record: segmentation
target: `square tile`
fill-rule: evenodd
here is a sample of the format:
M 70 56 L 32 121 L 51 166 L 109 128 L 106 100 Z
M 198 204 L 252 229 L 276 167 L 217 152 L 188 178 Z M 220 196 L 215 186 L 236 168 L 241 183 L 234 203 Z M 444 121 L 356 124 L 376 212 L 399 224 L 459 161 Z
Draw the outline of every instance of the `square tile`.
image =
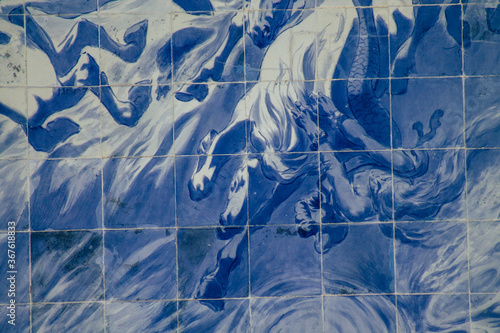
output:
M 248 117 L 247 138 L 249 152 L 270 154 L 279 153 L 298 153 L 318 151 L 318 135 L 316 97 L 304 93 L 309 83 L 302 81 L 297 82 L 259 82 L 246 93 L 246 108 Z M 239 113 L 239 104 L 236 110 L 239 121 L 243 115 Z M 241 121 L 234 124 L 241 124 Z M 289 96 L 284 98 L 281 96 Z
M 466 216 L 465 195 L 465 163 L 464 150 L 403 150 L 393 151 L 394 169 L 395 219 L 401 221 L 424 221 L 447 220 L 464 220 Z
M 467 150 L 467 180 L 468 190 L 467 195 L 468 218 L 472 220 L 500 219 L 500 195 L 498 191 L 499 177 L 498 164 L 500 161 L 500 150 L 483 149 L 485 150 Z
M 322 327 L 322 308 L 321 298 L 317 297 L 294 297 L 292 298 L 266 298 L 252 299 L 251 303 L 252 311 L 252 326 L 253 332 L 269 332 L 273 330 L 291 332 L 295 331 L 299 332 L 323 332 Z
M 62 232 L 44 232 L 32 233 L 31 240 L 32 296 L 33 302 L 61 302 L 102 300 L 103 294 L 103 247 L 102 232 L 78 231 L 66 231 Z
M 2 68 L 1 72 L 0 86 L 24 86 L 26 83 L 26 75 L 27 71 L 26 66 L 26 58 L 25 53 L 26 49 L 24 43 L 24 20 L 23 16 L 12 16 L 12 22 L 8 15 L 0 15 L 0 68 Z
M 104 225 L 109 228 L 163 227 L 175 226 L 175 216 L 174 157 L 165 157 L 149 158 L 141 157 L 139 158 L 113 158 L 104 160 L 103 175 L 104 217 Z
M 104 329 L 104 312 L 102 303 L 78 303 L 74 304 L 34 304 L 32 312 L 33 330 L 40 331 L 55 331 L 76 332 L 82 329 L 82 327 L 90 331 L 98 332 Z
M 82 84 L 95 86 L 99 84 L 88 80 L 94 77 L 89 76 L 91 67 L 85 67 L 86 61 L 93 60 L 94 66 L 99 67 L 99 17 L 95 14 L 85 15 L 85 20 L 74 15 L 67 16 L 51 15 L 33 15 L 28 8 L 26 12 L 27 38 L 29 47 L 27 51 L 27 61 L 28 69 L 27 82 L 28 86 L 45 87 L 74 86 Z M 80 75 L 75 79 L 75 72 Z M 92 73 L 95 77 L 97 73 Z
M 9 304 L 13 300 L 16 304 L 21 303 L 30 303 L 30 277 L 29 254 L 29 233 L 9 232 L 7 233 L 0 233 L 0 246 L 4 254 L 0 260 L 1 265 L 5 268 L 2 273 L 2 279 L 6 281 L 5 288 L 5 292 L 0 295 L 0 303 L 5 304 Z
M 246 33 L 251 38 L 245 38 L 245 50 L 246 54 L 245 73 L 246 81 L 299 81 L 315 79 L 315 59 L 314 55 L 317 46 L 316 41 L 317 19 L 315 11 L 306 9 L 301 11 L 287 10 L 268 11 L 270 10 L 248 11 L 249 23 L 246 27 Z M 295 70 L 299 68 L 304 68 L 304 72 Z M 301 22 L 294 26 L 293 22 Z M 307 64 L 303 61 L 313 62 Z M 306 54 L 306 59 L 301 58 Z
M 439 79 L 407 79 L 407 89 L 404 93 L 392 90 L 392 113 L 395 124 L 393 128 L 393 147 L 398 148 L 443 148 L 464 147 L 463 133 L 464 129 L 463 110 L 463 91 L 461 78 L 443 78 Z M 401 80 L 392 80 L 391 82 L 401 82 Z
M 421 223 L 414 222 L 410 223 L 396 223 L 396 251 L 397 289 L 398 293 L 423 293 L 446 292 L 467 292 L 468 288 L 467 253 L 467 228 L 465 223 L 449 222 Z
M 224 305 L 222 309 L 213 310 L 198 301 L 183 301 L 179 302 L 179 329 L 183 332 L 222 332 L 226 331 L 237 332 L 248 332 L 250 329 L 249 309 L 248 300 L 224 300 Z M 207 304 L 215 301 L 206 301 Z
M 11 320 L 14 319 L 14 316 L 10 316 L 10 312 L 11 310 L 6 307 L 8 306 L 1 306 L 0 314 L 4 319 L 0 324 L 0 328 L 2 332 L 11 333 L 30 333 L 30 309 L 29 305 L 17 305 L 15 309 L 15 322 Z M 11 323 L 8 322 L 11 321 Z
M 109 13 L 117 13 L 121 14 L 134 13 L 164 13 L 166 14 L 171 12 L 172 6 L 172 1 L 156 0 L 142 0 L 134 1 L 116 2 L 112 0 L 97 0 L 100 8 L 100 12 Z
M 145 332 L 176 332 L 177 328 L 177 302 L 134 302 L 128 303 L 112 302 L 106 304 L 106 315 L 107 331 L 111 333 L 122 332 L 128 330 Z
M 500 50 L 500 38 L 498 31 L 495 13 L 495 6 L 493 2 L 490 4 L 469 4 L 465 7 L 463 20 L 464 26 L 464 73 L 467 75 L 497 75 L 500 73 L 494 65 L 497 61 Z
M 280 226 L 267 226 L 265 227 L 252 227 L 250 231 L 251 295 L 256 296 L 311 296 L 321 294 L 321 258 L 314 246 L 314 238 L 299 238 L 296 227 Z
M 345 332 L 396 332 L 396 315 L 395 296 L 329 296 L 324 298 L 325 324 L 325 331 L 338 333 Z
M 473 78 L 467 78 L 465 82 L 465 109 L 466 131 L 466 143 L 468 148 L 489 148 L 500 147 L 499 125 L 499 117 L 496 107 L 500 101 L 497 92 L 500 85 L 500 80 L 496 77 L 475 77 Z
M 176 186 L 177 222 L 178 226 L 245 226 L 247 222 L 248 180 L 247 159 L 243 156 L 193 156 L 176 157 Z M 212 165 L 216 170 L 205 172 L 205 169 L 199 169 L 204 165 Z
M 58 158 L 77 157 L 97 157 L 101 155 L 100 140 L 100 127 L 99 96 L 93 93 L 87 88 L 60 87 L 58 88 L 28 88 L 28 137 L 30 145 L 29 154 L 31 158 L 37 158 L 54 157 Z
M 249 212 L 249 224 L 254 225 L 277 224 L 301 224 L 305 227 L 320 222 L 318 176 L 318 163 L 317 154 L 255 154 L 249 156 L 248 167 L 249 181 L 248 190 Z M 279 167 L 287 165 L 291 166 L 287 169 Z
M 391 160 L 389 151 L 355 152 L 321 153 L 321 190 L 323 215 L 322 219 L 323 223 L 381 221 L 387 221 L 392 219 L 392 187 Z
M 3 208 L 0 212 L 0 217 L 2 220 L 0 230 L 8 230 L 9 225 L 8 222 L 15 222 L 15 229 L 20 231 L 29 229 L 28 179 L 28 160 L 0 160 L 0 177 L 3 179 L 0 194 L 0 198 Z
M 500 276 L 497 269 L 500 258 L 499 251 L 500 247 L 497 236 L 500 231 L 500 222 L 496 221 L 492 222 L 469 222 L 469 244 L 470 266 L 470 286 L 471 292 L 479 292 L 484 293 L 500 291 Z
M 147 156 L 174 155 L 173 144 L 173 113 L 170 95 L 157 98 L 153 97 L 157 87 L 146 84 L 131 86 L 101 86 L 101 118 L 102 152 L 103 156 L 112 157 Z
M 176 136 L 175 155 L 232 154 L 238 154 L 246 151 L 246 135 L 247 123 L 245 107 L 245 85 L 238 83 L 227 83 L 223 84 L 198 84 L 178 85 L 174 86 L 175 138 Z M 212 117 L 213 110 L 221 110 L 217 117 Z
M 28 142 L 25 130 L 27 123 L 27 109 L 25 100 L 26 98 L 25 94 L 26 92 L 24 88 L 5 88 L 0 89 L 0 113 L 2 114 L 0 117 L 0 126 L 1 130 L 0 135 L 0 158 L 27 158 L 28 149 Z
M 118 300 L 132 300 L 136 301 L 143 300 L 176 299 L 177 290 L 176 281 L 177 277 L 176 270 L 176 257 L 175 234 L 174 230 L 151 230 L 135 229 L 137 230 L 106 231 L 104 241 L 106 249 L 104 262 L 105 268 L 106 299 L 111 301 Z
M 351 3 L 350 8 L 321 8 L 317 10 L 318 53 L 317 60 L 318 74 L 316 79 L 332 79 L 355 78 L 359 79 L 376 78 L 389 78 L 389 62 L 388 31 L 389 13 L 387 8 L 375 8 L 371 7 L 363 8 L 354 8 Z
M 407 295 L 405 296 L 397 296 L 399 314 L 400 314 L 398 322 L 400 332 L 446 331 L 447 330 L 466 332 L 470 332 L 469 313 L 469 304 L 467 295 Z
M 178 230 L 178 270 L 179 298 L 184 299 L 195 298 L 205 300 L 215 300 L 208 302 L 202 301 L 207 306 L 217 311 L 224 307 L 225 301 L 218 299 L 223 298 L 248 297 L 248 276 L 248 242 L 246 229 L 240 228 L 235 228 L 229 239 L 221 233 L 221 229 L 211 228 L 187 228 Z
M 102 228 L 102 193 L 101 160 L 97 159 L 63 159 L 59 160 L 30 160 L 30 187 L 31 191 L 30 204 L 31 229 L 36 230 L 92 229 Z
M 205 83 L 210 81 L 223 82 L 244 82 L 244 54 L 243 37 L 244 31 L 241 21 L 244 13 L 227 11 L 213 14 L 217 20 L 212 24 L 208 24 L 202 19 L 207 13 L 186 12 L 174 14 L 172 24 L 173 30 L 171 47 L 167 46 L 165 50 L 171 49 L 173 68 L 173 77 L 174 83 Z M 165 54 L 164 60 L 168 59 L 168 54 Z M 233 21 L 238 24 L 226 24 Z
M 100 39 L 99 50 L 101 77 L 101 85 L 121 85 L 170 84 L 170 80 L 165 79 L 171 73 L 171 64 L 165 68 L 161 58 L 166 49 L 170 48 L 171 38 L 171 18 L 169 13 L 162 13 L 162 9 L 154 7 L 168 7 L 170 1 L 148 0 L 142 1 L 111 2 L 99 11 Z M 120 8 L 131 7 L 139 5 L 144 13 L 139 10 L 133 10 L 126 13 L 114 13 Z M 122 102 L 126 95 L 119 96 Z
M 471 328 L 473 332 L 486 332 L 498 330 L 500 328 L 500 324 L 498 320 L 499 310 L 498 311 L 499 299 L 499 294 L 483 294 L 477 295 L 471 295 L 471 303 L 472 323 Z
M 403 15 L 400 11 L 390 28 L 391 36 L 390 44 L 395 46 L 391 51 L 392 77 L 437 76 L 457 76 L 462 74 L 462 36 L 461 5 L 450 5 L 448 6 L 415 6 L 413 11 L 405 10 Z M 408 20 L 413 20 L 415 29 L 408 29 Z
M 392 224 L 371 224 L 369 225 L 351 225 L 347 228 L 333 225 L 323 226 L 323 277 L 324 293 L 329 294 L 355 294 L 378 293 L 394 293 L 394 264 L 392 230 Z

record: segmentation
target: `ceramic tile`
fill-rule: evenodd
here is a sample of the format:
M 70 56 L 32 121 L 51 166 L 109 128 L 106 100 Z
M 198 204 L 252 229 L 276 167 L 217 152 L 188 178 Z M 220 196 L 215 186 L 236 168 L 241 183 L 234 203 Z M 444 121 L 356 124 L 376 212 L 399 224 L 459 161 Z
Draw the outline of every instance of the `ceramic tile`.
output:
M 11 325 L 8 321 L 13 320 L 8 315 L 10 314 L 10 310 L 6 306 L 2 306 L 0 314 L 4 318 L 8 318 L 7 320 L 3 320 L 0 325 L 0 329 L 4 332 L 9 333 L 26 333 L 30 332 L 30 309 L 29 305 L 16 305 L 15 322 L 14 320 Z
M 392 94 L 392 117 L 397 125 L 393 124 L 392 132 L 394 148 L 451 148 L 464 146 L 463 132 L 464 128 L 463 111 L 462 82 L 461 78 L 444 78 L 440 79 L 425 79 L 391 80 Z M 396 90 L 402 85 L 405 80 L 407 85 L 405 92 Z
M 465 223 L 451 222 L 437 222 L 433 223 L 397 223 L 395 231 L 396 270 L 397 290 L 402 293 L 464 292 L 468 291 L 467 256 L 467 227 Z
M 28 141 L 26 137 L 27 115 L 27 109 L 25 101 L 25 94 L 26 92 L 24 88 L 2 88 L 0 91 L 1 104 L 0 105 L 0 112 L 3 116 L 0 116 L 0 126 L 1 130 L 0 135 L 0 154 L 1 158 L 26 158 L 28 150 Z
M 467 78 L 465 82 L 465 104 L 466 144 L 468 148 L 496 148 L 500 147 L 500 138 L 496 125 L 498 122 L 498 112 L 494 111 L 498 102 L 498 96 L 496 92 L 500 82 L 497 77 L 477 77 L 473 78 Z M 486 133 L 485 129 L 488 129 Z
M 247 222 L 248 208 L 248 180 L 247 161 L 244 156 L 233 156 L 229 160 L 224 156 L 176 157 L 176 202 L 177 222 L 178 226 L 215 226 L 219 225 L 228 226 L 245 226 Z M 207 177 L 200 168 L 210 161 L 219 169 L 215 173 Z
M 250 328 L 249 307 L 248 300 L 226 300 L 223 307 L 219 309 L 215 312 L 208 307 L 201 304 L 197 301 L 185 301 L 179 302 L 179 331 L 184 332 L 223 332 L 227 331 L 236 332 L 248 332 Z M 216 306 L 217 301 L 207 301 L 206 305 L 211 302 Z
M 195 229 L 178 229 L 178 271 L 179 299 L 200 298 L 205 306 L 217 312 L 224 308 L 225 301 L 220 298 L 247 297 L 249 292 L 248 253 L 248 241 L 246 228 L 234 228 L 230 234 L 231 238 L 227 240 L 228 232 L 220 228 L 199 228 Z
M 470 332 L 469 315 L 469 301 L 467 295 L 410 295 L 406 296 L 399 296 L 397 297 L 400 314 L 399 321 L 399 332 L 404 332 L 443 331 L 450 330 L 458 332 Z
M 311 296 L 321 294 L 321 268 L 320 255 L 316 250 L 314 237 L 303 238 L 298 236 L 297 227 L 281 226 L 268 226 L 264 227 L 254 227 L 250 229 L 250 264 L 251 294 L 255 296 Z M 284 281 L 283 276 L 288 277 Z
M 334 296 L 334 297 L 324 297 L 325 325 L 325 331 L 338 333 L 343 332 L 397 332 L 395 296 Z
M 7 321 L 9 295 L 0 290 L 1 332 L 277 332 L 498 332 L 497 226 L 500 220 L 499 171 L 498 71 L 500 19 L 500 0 L 0 0 L 0 242 L 6 251 L 9 221 L 16 224 L 16 328 Z M 8 252 L 0 260 L 8 266 Z
M 97 332 L 104 329 L 103 310 L 103 305 L 100 303 L 77 303 L 73 304 L 37 304 L 33 305 L 32 314 L 33 330 L 40 331 L 54 331 L 77 332 L 82 330 L 82 327 L 89 331 Z
M 16 16 L 0 15 L 0 56 L 1 72 L 0 85 L 5 86 L 24 86 L 26 83 L 26 75 L 27 71 L 26 66 L 26 62 L 24 36 L 24 18 L 21 16 Z M 2 103 L 6 101 L 6 97 L 2 97 Z M 20 106 L 18 103 L 16 106 Z
M 133 302 L 129 303 L 113 302 L 106 304 L 106 314 L 107 332 L 113 332 L 134 331 L 138 330 L 142 332 L 176 332 L 177 326 L 177 302 Z
M 392 224 L 373 224 L 352 226 L 340 225 L 332 225 L 324 226 L 322 232 L 322 244 L 316 244 L 315 250 L 323 252 L 323 282 L 325 294 L 339 294 L 343 295 L 352 294 L 393 293 L 395 281 L 394 270 L 394 257 Z M 362 247 L 362 251 L 355 250 Z M 344 259 L 349 256 L 349 260 Z
M 494 64 L 498 56 L 496 56 L 500 49 L 500 40 L 498 34 L 498 27 L 497 7 L 494 3 L 468 4 L 464 12 L 464 71 L 466 75 L 498 75 L 499 71 Z
M 168 230 L 147 230 L 138 229 L 134 230 L 105 231 L 105 254 L 104 258 L 105 274 L 106 299 L 111 301 L 122 300 L 175 299 L 177 291 L 176 284 L 176 261 L 175 232 Z
M 277 224 L 281 225 L 294 224 L 300 225 L 302 235 L 317 232 L 321 214 L 320 209 L 319 177 L 318 154 L 291 154 L 259 154 L 249 155 L 248 164 L 248 208 L 249 224 L 254 225 Z M 280 164 L 284 166 L 282 172 L 276 172 L 271 166 Z
M 498 308 L 499 296 L 496 294 L 483 294 L 479 295 L 471 295 L 471 304 L 472 322 L 471 327 L 472 331 L 476 332 L 486 332 L 498 330 L 500 324 L 498 321 Z
M 99 52 L 99 17 L 94 14 L 88 14 L 81 17 L 71 18 L 75 15 L 66 16 L 48 15 L 37 15 L 36 8 L 28 7 L 25 11 L 27 46 L 27 85 L 32 86 L 54 87 L 77 86 L 98 86 Z M 45 38 L 48 34 L 51 38 Z
M 470 284 L 471 292 L 479 292 L 483 293 L 500 291 L 500 280 L 495 263 L 499 256 L 499 250 L 500 246 L 495 236 L 500 228 L 499 221 L 493 222 L 470 222 L 469 229 L 470 277 Z
M 409 182 L 407 178 L 395 178 L 394 182 L 391 173 L 391 151 L 358 152 L 321 153 L 321 191 L 322 223 L 349 222 L 387 221 L 393 218 L 393 183 L 405 182 Z M 376 163 L 377 170 L 364 167 Z M 378 200 L 373 200 L 376 196 Z
M 409 151 L 401 150 L 393 152 L 394 164 L 394 192 L 395 198 L 394 215 L 396 220 L 407 221 L 465 220 L 467 214 L 466 209 L 466 179 L 464 150 L 415 150 Z M 413 164 L 404 164 L 410 159 L 414 165 L 409 169 L 405 169 Z M 435 186 L 437 178 L 439 186 Z
M 32 302 L 61 302 L 101 300 L 103 296 L 103 272 L 102 268 L 103 262 L 102 233 L 95 231 L 64 231 L 60 232 L 46 232 L 32 233 L 31 238 Z
M 28 162 L 25 160 L 0 160 L 0 173 L 2 180 L 2 191 L 0 192 L 0 196 L 2 203 L 2 210 L 0 211 L 0 215 L 3 221 L 2 226 L 0 228 L 2 230 L 8 230 L 9 225 L 8 222 L 15 222 L 15 230 L 20 231 L 29 229 L 28 178 Z
M 462 9 L 460 5 L 450 5 L 446 6 L 415 6 L 413 11 L 408 10 L 400 11 L 394 16 L 394 24 L 391 24 L 391 71 L 393 77 L 436 76 L 454 76 L 462 74 Z M 391 8 L 392 13 L 399 8 Z M 423 1 L 426 5 L 429 1 Z
M 11 299 L 18 303 L 29 303 L 30 301 L 29 256 L 29 233 L 11 233 L 0 233 L 0 243 L 3 252 L 7 254 L 0 262 L 4 269 L 2 273 L 2 280 L 7 281 L 6 286 L 6 291 L 0 297 L 0 304 L 10 304 Z
M 115 158 L 103 160 L 103 194 L 104 226 L 110 228 L 162 227 L 171 227 L 175 225 L 174 168 L 174 159 L 170 157 L 142 158 Z M 152 176 L 161 171 L 160 178 Z M 133 192 L 128 191 L 133 188 Z
M 102 192 L 101 161 L 97 159 L 62 159 L 58 160 L 30 160 L 30 210 L 31 228 L 35 230 L 95 229 L 102 227 Z M 73 192 L 80 186 L 85 187 L 78 193 Z M 46 195 L 52 193 L 51 197 Z
M 65 87 L 67 88 L 28 88 L 28 141 L 30 145 L 29 154 L 30 158 L 44 158 L 48 156 L 60 158 L 75 157 L 100 157 L 100 135 L 99 96 L 90 91 L 94 89 Z
M 291 298 L 267 298 L 253 299 L 251 304 L 252 310 L 252 326 L 253 332 L 259 332 L 282 331 L 291 332 L 295 331 L 310 332 L 322 332 L 322 309 L 321 298 L 317 297 L 295 297 Z
M 468 180 L 467 199 L 468 215 L 471 220 L 499 219 L 500 215 L 500 198 L 498 190 L 499 177 L 498 176 L 498 168 L 494 167 L 500 162 L 500 150 L 494 150 L 487 149 L 483 150 L 472 150 L 467 152 L 467 182 Z

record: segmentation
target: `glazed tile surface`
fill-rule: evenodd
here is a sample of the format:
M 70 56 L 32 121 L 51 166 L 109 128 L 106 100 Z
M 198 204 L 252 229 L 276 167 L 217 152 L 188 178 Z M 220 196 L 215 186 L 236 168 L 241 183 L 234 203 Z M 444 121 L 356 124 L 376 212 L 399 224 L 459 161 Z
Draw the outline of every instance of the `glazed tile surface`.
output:
M 434 332 L 500 332 L 500 110 L 500 2 L 496 0 L 4 0 L 0 1 L 0 242 L 3 289 L 0 293 L 0 332 Z

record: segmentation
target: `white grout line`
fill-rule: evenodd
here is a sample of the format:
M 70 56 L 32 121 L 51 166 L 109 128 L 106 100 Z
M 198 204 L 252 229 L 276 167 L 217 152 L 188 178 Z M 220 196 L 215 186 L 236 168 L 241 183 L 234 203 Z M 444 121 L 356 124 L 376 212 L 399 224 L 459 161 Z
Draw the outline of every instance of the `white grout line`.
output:
M 468 201 L 468 191 L 467 168 L 467 158 L 466 115 L 466 107 L 465 86 L 466 82 L 465 69 L 465 59 L 464 36 L 464 18 L 465 14 L 464 5 L 461 0 L 461 49 L 462 71 L 462 102 L 463 112 L 462 116 L 463 126 L 464 166 L 465 188 L 464 186 L 465 200 L 466 222 L 466 240 L 467 262 L 468 296 L 469 318 L 469 328 L 472 333 L 472 317 L 471 294 L 471 286 L 470 279 L 471 281 L 470 260 L 470 233 Z

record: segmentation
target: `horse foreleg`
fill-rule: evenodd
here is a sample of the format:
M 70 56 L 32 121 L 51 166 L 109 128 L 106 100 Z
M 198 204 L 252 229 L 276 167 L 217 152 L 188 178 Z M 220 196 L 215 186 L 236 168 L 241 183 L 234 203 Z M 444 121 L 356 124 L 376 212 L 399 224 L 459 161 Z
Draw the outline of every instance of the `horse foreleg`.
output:
M 246 127 L 245 120 L 236 120 L 223 131 L 214 137 L 210 137 L 210 141 L 209 148 L 205 147 L 208 156 L 200 156 L 198 162 L 196 169 L 188 183 L 189 190 L 191 199 L 197 201 L 204 199 L 212 192 L 214 183 L 221 169 L 230 159 L 229 155 L 238 153 L 244 150 L 246 143 L 246 136 L 244 135 Z M 205 138 L 201 144 L 204 144 Z M 220 156 L 212 156 L 220 154 Z M 207 135 L 210 136 L 212 132 Z

